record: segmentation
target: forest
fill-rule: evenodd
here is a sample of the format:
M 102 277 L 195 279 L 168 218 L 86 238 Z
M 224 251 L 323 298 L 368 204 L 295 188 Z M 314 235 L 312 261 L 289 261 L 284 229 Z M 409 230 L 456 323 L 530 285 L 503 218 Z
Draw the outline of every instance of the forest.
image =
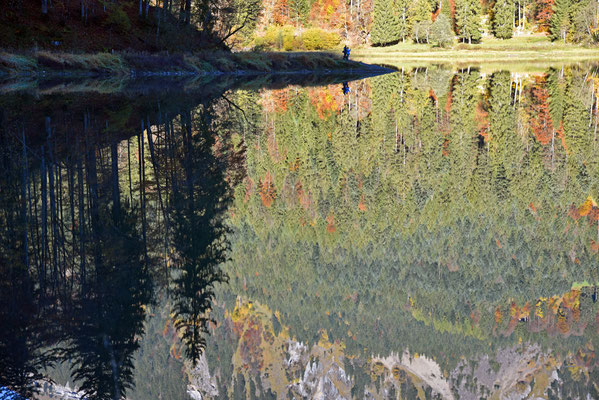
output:
M 109 51 L 113 50 L 189 52 L 211 49 L 262 50 L 312 50 L 335 49 L 344 44 L 359 46 L 385 46 L 404 42 L 424 43 L 440 47 L 452 46 L 456 43 L 479 43 L 487 37 L 506 39 L 520 36 L 545 35 L 552 41 L 593 45 L 599 40 L 598 30 L 599 8 L 596 1 L 586 0 L 184 0 L 176 2 L 172 0 L 43 0 L 39 2 L 9 0 L 0 16 L 0 46 L 6 49 L 25 49 L 40 48 L 58 51 Z
M 247 148 L 247 178 L 236 187 L 232 211 L 231 260 L 226 263 L 231 285 L 220 290 L 229 310 L 239 307 L 234 295 L 272 308 L 273 318 L 288 326 L 288 335 L 305 344 L 317 344 L 323 330 L 331 343 L 342 342 L 346 356 L 355 361 L 404 349 L 433 358 L 449 372 L 463 361 L 494 354 L 523 342 L 556 354 L 574 354 L 597 346 L 597 254 L 599 247 L 598 169 L 597 156 L 597 80 L 581 68 L 551 69 L 542 74 L 524 75 L 500 71 L 487 75 L 469 67 L 456 72 L 438 67 L 413 69 L 352 83 L 348 96 L 337 86 L 309 89 L 293 88 L 259 93 L 239 92 L 235 101 L 253 112 L 243 135 Z M 571 390 L 597 390 L 583 382 L 598 370 L 595 356 L 580 362 L 589 372 L 553 389 L 557 398 Z M 233 328 L 223 327 L 222 339 L 210 338 L 207 354 L 223 353 L 223 343 L 230 343 L 228 329 L 237 329 L 235 312 L 230 311 Z M 249 366 L 260 355 L 246 355 L 245 346 L 253 346 L 249 338 L 240 335 L 238 351 Z M 242 364 L 225 375 L 224 385 L 244 368 Z
M 167 100 L 172 93 L 162 91 L 159 96 L 119 95 L 49 95 L 41 100 L 29 95 L 4 96 L 0 108 L 4 124 L 0 132 L 3 174 L 0 183 L 0 236 L 1 300 L 0 319 L 4 328 L 0 336 L 0 385 L 14 389 L 24 396 L 33 396 L 48 388 L 48 374 L 75 385 L 86 399 L 122 399 L 137 383 L 139 399 L 152 388 L 151 397 L 185 397 L 181 356 L 195 364 L 204 348 L 215 286 L 228 280 L 220 268 L 226 252 L 224 213 L 231 197 L 228 180 L 236 182 L 236 175 L 227 172 L 240 161 L 226 136 L 231 120 L 216 115 L 237 115 L 221 94 L 178 96 L 178 101 Z M 147 366 L 161 359 L 165 364 L 158 370 Z M 140 343 L 147 329 L 151 329 L 149 342 Z M 149 323 L 150 311 L 163 316 Z M 14 102 L 28 106 L 25 116 Z M 147 387 L 153 381 L 164 383 L 159 387 Z M 146 371 L 150 376 L 142 377 L 135 371 Z

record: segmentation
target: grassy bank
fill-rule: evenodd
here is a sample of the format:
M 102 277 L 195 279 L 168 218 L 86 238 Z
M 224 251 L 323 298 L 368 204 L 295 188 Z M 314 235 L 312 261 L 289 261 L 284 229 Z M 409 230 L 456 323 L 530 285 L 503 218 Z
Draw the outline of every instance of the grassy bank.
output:
M 0 52 L 0 75 L 13 76 L 78 76 L 117 76 L 140 75 L 165 75 L 242 74 L 312 72 L 319 72 L 381 69 L 355 61 L 346 61 L 336 54 L 321 52 L 287 53 L 267 52 L 253 52 L 233 53 L 222 51 L 212 51 L 185 55 L 181 54 L 171 55 L 164 53 L 155 54 L 126 52 L 120 53 L 111 53 L 81 54 L 38 51 L 39 52 L 19 53 Z
M 399 67 L 409 64 L 441 63 L 474 65 L 478 64 L 511 65 L 518 64 L 535 66 L 542 65 L 546 66 L 551 65 L 585 61 L 599 60 L 599 48 L 593 47 L 584 47 L 572 44 L 565 44 L 561 42 L 552 42 L 545 36 L 527 36 L 503 40 L 487 37 L 479 44 L 455 44 L 449 48 L 436 48 L 426 44 L 403 43 L 386 47 L 375 47 L 352 50 L 352 55 L 355 59 L 365 62 L 381 64 Z

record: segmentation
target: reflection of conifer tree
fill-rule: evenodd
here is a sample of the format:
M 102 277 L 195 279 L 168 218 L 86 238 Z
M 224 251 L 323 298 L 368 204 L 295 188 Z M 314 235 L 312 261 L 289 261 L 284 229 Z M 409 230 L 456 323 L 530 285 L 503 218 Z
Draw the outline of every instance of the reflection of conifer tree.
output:
M 516 128 L 515 112 L 512 106 L 512 89 L 511 74 L 506 71 L 502 71 L 493 74 L 490 83 L 489 135 L 489 148 L 490 158 L 493 170 L 493 174 L 499 197 L 505 196 L 508 185 L 509 171 L 513 171 L 510 164 L 511 159 L 518 154 L 511 147 L 517 145 L 514 139 Z
M 202 336 L 207 333 L 208 324 L 211 320 L 208 314 L 214 295 L 214 284 L 226 280 L 224 273 L 219 269 L 219 264 L 223 262 L 228 245 L 224 236 L 227 231 L 223 221 L 223 214 L 228 203 L 227 198 L 228 186 L 224 179 L 223 162 L 214 156 L 212 149 L 216 139 L 210 129 L 210 118 L 206 110 L 201 110 L 197 120 L 193 119 L 190 110 L 182 115 L 182 141 L 180 150 L 182 161 L 182 174 L 174 184 L 172 203 L 173 211 L 174 246 L 177 252 L 176 266 L 178 270 L 175 277 L 173 290 L 174 302 L 175 326 L 181 333 L 186 346 L 187 355 L 195 365 L 205 346 L 205 340 Z
M 26 188 L 29 180 L 26 149 L 24 142 L 22 149 L 13 147 L 7 135 L 0 133 L 0 167 L 3 172 L 0 176 L 0 328 L 0 387 L 5 386 L 28 398 L 36 392 L 35 381 L 43 378 L 41 370 L 55 362 L 54 351 L 49 350 L 50 346 L 58 341 L 57 331 L 50 322 L 55 319 L 46 313 L 43 306 L 43 295 L 35 285 L 35 271 L 30 269 L 29 254 L 27 204 Z
M 91 198 L 91 232 L 93 239 L 94 269 L 89 274 L 80 298 L 75 303 L 75 321 L 72 334 L 72 347 L 67 350 L 73 366 L 73 378 L 80 383 L 80 389 L 91 399 L 119 399 L 124 397 L 127 389 L 132 388 L 133 374 L 133 357 L 135 350 L 139 347 L 138 338 L 143 332 L 143 324 L 145 317 L 144 307 L 151 299 L 151 286 L 147 267 L 144 263 L 144 250 L 137 227 L 137 217 L 120 200 L 116 163 L 113 163 L 112 180 L 112 206 L 108 197 L 99 192 L 99 187 L 95 151 L 91 150 L 87 161 Z

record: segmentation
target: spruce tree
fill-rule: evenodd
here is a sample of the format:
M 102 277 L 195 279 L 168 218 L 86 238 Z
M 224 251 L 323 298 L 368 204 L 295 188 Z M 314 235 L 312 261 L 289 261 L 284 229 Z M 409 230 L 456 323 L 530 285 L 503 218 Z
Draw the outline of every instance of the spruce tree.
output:
M 374 6 L 373 26 L 371 32 L 371 41 L 373 45 L 385 45 L 390 44 L 399 40 L 398 21 L 393 9 L 393 0 L 376 0 Z
M 480 0 L 456 0 L 455 23 L 457 33 L 461 41 L 471 43 L 480 41 L 482 36 L 481 31 L 481 18 L 480 16 L 482 11 L 481 7 Z
M 497 0 L 493 8 L 493 32 L 496 37 L 502 39 L 508 39 L 512 37 L 513 33 L 514 4 L 513 0 Z
M 396 0 L 393 2 L 395 15 L 397 22 L 397 26 L 398 37 L 403 43 L 406 38 L 410 36 L 411 32 L 411 22 L 409 16 L 409 12 L 410 0 Z
M 451 3 L 450 0 L 441 0 L 440 7 L 440 13 L 441 15 L 445 15 L 451 20 L 449 21 L 453 21 L 453 11 L 451 7 Z
M 571 0 L 555 0 L 553 7 L 553 14 L 550 20 L 550 31 L 552 40 L 563 40 L 565 43 L 566 36 L 569 29 L 571 21 L 570 20 L 569 10 L 571 5 Z
M 297 27 L 301 23 L 305 23 L 308 17 L 310 10 L 310 4 L 309 0 L 289 0 L 289 8 L 292 14 L 291 17 L 294 23 Z

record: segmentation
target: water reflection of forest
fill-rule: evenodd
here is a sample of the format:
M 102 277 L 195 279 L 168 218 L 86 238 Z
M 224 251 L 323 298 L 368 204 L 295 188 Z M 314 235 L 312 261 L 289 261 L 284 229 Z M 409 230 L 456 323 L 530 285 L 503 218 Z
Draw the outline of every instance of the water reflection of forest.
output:
M 212 397 L 307 396 L 308 377 L 335 365 L 351 397 L 421 397 L 507 394 L 512 386 L 496 388 L 476 374 L 479 363 L 493 365 L 497 379 L 507 376 L 501 358 L 535 357 L 544 370 L 517 377 L 516 384 L 557 398 L 594 396 L 598 318 L 597 295 L 599 236 L 598 84 L 592 69 L 573 67 L 532 75 L 503 73 L 483 74 L 471 67 L 457 71 L 428 67 L 335 85 L 206 93 L 62 94 L 47 93 L 37 98 L 19 92 L 1 100 L 0 253 L 1 314 L 0 383 L 28 396 L 40 390 L 47 374 L 70 382 L 93 399 L 185 397 L 185 384 L 195 363 L 202 358 L 213 379 Z M 415 354 L 438 369 L 437 381 L 413 375 Z M 308 364 L 291 365 L 290 350 L 310 345 Z M 549 380 L 555 370 L 560 379 Z
M 46 369 L 60 362 L 67 362 L 71 369 L 71 381 L 90 399 L 121 399 L 133 385 L 135 357 L 144 333 L 147 310 L 167 294 L 174 326 L 185 345 L 186 356 L 195 363 L 203 349 L 215 284 L 227 280 L 219 265 L 224 261 L 226 248 L 224 214 L 230 198 L 230 186 L 237 178 L 241 152 L 230 145 L 229 134 L 236 121 L 221 116 L 236 113 L 231 104 L 220 97 L 196 100 L 189 96 L 163 97 L 52 95 L 37 99 L 25 95 L 6 98 L 2 108 L 1 153 L 3 174 L 0 182 L 2 223 L 0 256 L 2 296 L 0 347 L 0 383 L 28 396 L 39 390 Z
M 450 377 L 452 369 L 490 357 L 493 362 L 514 345 L 552 355 L 560 380 L 550 392 L 561 399 L 574 391 L 595 394 L 596 357 L 598 309 L 594 284 L 598 280 L 599 220 L 598 106 L 596 74 L 588 69 L 573 67 L 532 75 L 503 73 L 483 74 L 473 68 L 453 71 L 436 68 L 407 70 L 350 84 L 349 94 L 344 96 L 340 86 L 301 90 L 289 89 L 252 94 L 262 106 L 259 134 L 246 137 L 247 178 L 235 191 L 231 261 L 225 267 L 231 277 L 230 292 L 266 306 L 279 317 L 262 321 L 263 329 L 283 323 L 289 336 L 303 343 L 319 344 L 324 330 L 329 343 L 341 342 L 351 362 L 407 351 L 434 359 Z M 231 380 L 257 357 L 243 357 L 251 343 L 237 325 L 253 319 L 233 312 L 221 335 L 239 335 L 235 368 L 227 375 Z M 469 390 L 483 397 L 498 392 L 492 383 L 485 389 L 472 384 L 476 367 L 471 365 L 470 383 L 453 381 L 453 390 Z M 370 391 L 382 396 L 390 386 L 377 386 L 371 369 Z M 539 376 L 521 376 L 530 387 Z M 569 362 L 577 366 L 577 376 L 570 377 Z M 399 383 L 390 371 L 382 381 Z M 232 302 L 228 309 L 244 310 Z

